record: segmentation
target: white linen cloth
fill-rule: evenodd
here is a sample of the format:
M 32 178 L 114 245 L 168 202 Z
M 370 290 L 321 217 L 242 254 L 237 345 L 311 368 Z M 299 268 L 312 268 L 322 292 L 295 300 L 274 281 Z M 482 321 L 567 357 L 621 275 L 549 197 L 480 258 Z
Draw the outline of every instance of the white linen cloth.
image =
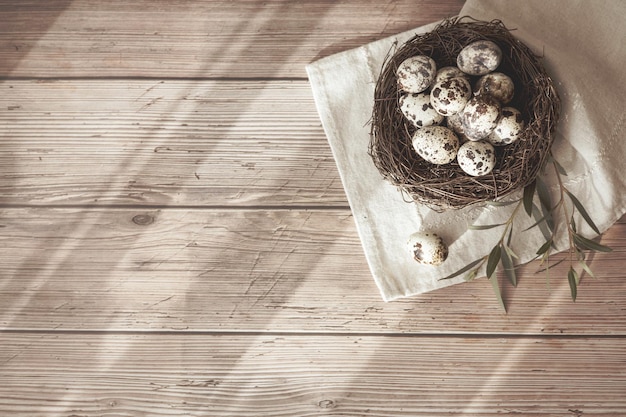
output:
M 395 41 L 401 44 L 416 34 L 432 30 L 438 22 L 318 60 L 308 65 L 307 70 L 316 105 L 339 171 L 372 275 L 385 301 L 422 293 L 464 281 L 462 276 L 449 280 L 439 280 L 488 253 L 499 239 L 503 229 L 468 230 L 469 224 L 494 224 L 507 220 L 514 206 L 498 207 L 481 205 L 438 213 L 424 206 L 406 202 L 399 190 L 385 181 L 375 167 L 367 152 L 368 148 L 374 89 L 384 59 Z M 584 205 L 601 231 L 605 231 L 626 212 L 626 139 L 624 129 L 626 85 L 626 2 L 621 0 L 596 0 L 591 3 L 581 0 L 530 0 L 519 2 L 500 0 L 468 0 L 459 14 L 486 21 L 498 19 L 537 54 L 543 56 L 544 65 L 555 82 L 562 101 L 562 110 L 553 148 L 557 159 L 567 172 L 564 184 Z M 412 259 L 406 245 L 409 234 L 420 230 L 436 232 L 449 244 L 449 259 L 439 267 L 421 266 Z M 521 231 L 534 222 L 522 210 L 517 217 L 512 247 L 524 262 L 531 260 L 545 239 L 538 228 Z M 558 189 L 555 175 L 550 171 L 544 177 L 556 202 Z M 577 223 L 582 234 L 594 238 L 594 232 L 578 216 Z M 561 233 L 556 246 L 561 250 L 568 247 L 566 234 Z

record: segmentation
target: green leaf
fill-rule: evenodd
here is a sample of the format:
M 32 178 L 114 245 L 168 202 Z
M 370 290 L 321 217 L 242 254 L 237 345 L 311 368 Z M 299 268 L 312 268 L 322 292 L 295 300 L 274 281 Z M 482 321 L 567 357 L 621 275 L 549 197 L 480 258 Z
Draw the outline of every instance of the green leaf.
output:
M 553 163 L 559 174 L 564 176 L 568 176 L 568 175 L 564 168 L 559 164 L 557 160 L 552 157 L 551 159 Z
M 593 221 L 587 212 L 582 204 L 572 193 L 567 190 L 564 190 L 570 198 L 572 202 L 587 223 L 598 235 L 601 234 L 598 228 Z
M 576 234 L 577 230 L 577 229 L 575 221 L 573 215 L 570 220 L 570 224 L 572 229 Z
M 612 252 L 612 248 L 601 244 L 594 241 L 586 238 L 579 234 L 573 234 L 573 238 L 576 245 L 584 249 L 591 250 L 599 252 Z
M 525 210 L 529 217 L 532 216 L 532 212 L 534 193 L 535 195 L 536 182 L 534 181 L 528 185 L 524 188 L 523 201 L 524 206 Z
M 530 226 L 523 230 L 523 231 L 527 231 L 537 226 L 547 222 L 548 217 L 551 217 L 551 214 L 549 213 L 545 216 L 541 217 L 534 223 Z M 537 215 L 535 218 L 537 218 L 539 214 L 538 212 Z
M 545 221 L 546 219 L 542 217 L 540 209 L 534 204 L 533 205 L 533 217 L 537 219 L 541 219 L 532 227 L 538 225 L 546 241 L 552 239 L 553 230 L 551 230 Z
M 549 191 L 546 185 L 540 177 L 537 177 L 536 184 L 536 190 L 542 207 L 545 211 L 550 212 L 552 211 L 552 207 L 551 198 Z
M 504 303 L 501 291 L 500 291 L 498 279 L 497 275 L 495 275 L 488 278 L 488 279 L 491 283 L 493 290 L 500 305 L 502 309 L 506 312 L 506 307 Z
M 510 257 L 511 257 L 518 260 L 520 259 L 518 255 L 508 246 L 505 246 L 504 248 Z
M 581 260 L 580 263 L 584 271 L 588 274 L 593 278 L 596 278 L 594 274 L 591 269 L 584 260 Z
M 550 268 L 553 268 L 564 262 L 566 259 L 567 258 L 563 258 L 552 264 L 546 263 L 546 264 L 545 268 L 537 270 L 536 273 L 547 272 L 548 272 Z M 542 263 L 543 265 L 543 260 Z
M 464 280 L 467 281 L 471 281 L 477 277 L 479 269 L 478 268 L 473 270 L 468 274 L 468 275 L 464 277 Z
M 492 250 L 488 258 L 486 272 L 488 278 L 491 278 L 494 273 L 499 262 L 501 257 L 501 246 L 497 244 Z
M 538 178 L 537 181 L 537 186 L 536 190 L 539 197 L 542 215 L 550 231 L 554 233 L 555 227 L 555 223 L 552 214 L 554 207 L 552 206 L 551 199 L 548 189 L 544 182 Z
M 571 297 L 573 301 L 576 301 L 577 293 L 578 275 L 574 269 L 575 268 L 571 267 L 568 273 L 568 280 L 570 288 L 571 293 Z
M 443 278 L 438 279 L 440 280 L 445 280 L 453 278 L 462 274 L 468 271 L 481 262 L 484 262 L 485 258 L 483 257 L 471 262 L 471 263 L 467 265 L 459 270 Z
M 507 239 L 506 247 L 510 246 L 512 239 L 512 235 L 513 227 L 510 227 Z
M 513 261 L 506 247 L 501 252 L 501 260 L 502 264 L 505 274 L 510 282 L 515 287 L 517 286 L 517 282 L 515 268 Z
M 471 230 L 486 230 L 502 226 L 505 224 L 503 222 L 502 224 L 498 224 L 480 225 L 470 225 L 469 228 Z
M 537 250 L 536 254 L 539 255 L 543 255 L 547 253 L 550 248 L 552 244 L 552 239 L 551 239 L 547 241 Z

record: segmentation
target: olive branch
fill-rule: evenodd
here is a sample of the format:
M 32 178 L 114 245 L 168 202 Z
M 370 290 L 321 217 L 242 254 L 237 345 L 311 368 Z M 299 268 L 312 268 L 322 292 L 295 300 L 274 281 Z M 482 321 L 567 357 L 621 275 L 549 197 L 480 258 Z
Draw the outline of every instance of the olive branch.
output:
M 569 268 L 567 276 L 572 300 L 576 300 L 580 280 L 583 273 L 595 277 L 586 260 L 586 252 L 612 252 L 611 248 L 583 236 L 578 230 L 574 217 L 577 211 L 587 225 L 600 236 L 600 231 L 579 199 L 565 187 L 562 177 L 567 176 L 567 172 L 550 153 L 548 160 L 555 172 L 559 189 L 558 200 L 554 204 L 546 185 L 540 176 L 524 188 L 522 198 L 509 202 L 492 201 L 487 204 L 495 206 L 517 204 L 508 219 L 503 223 L 484 225 L 469 225 L 470 230 L 484 230 L 502 227 L 502 232 L 498 241 L 488 254 L 472 262 L 455 272 L 441 279 L 446 280 L 465 274 L 464 278 L 467 282 L 475 279 L 486 264 L 486 276 L 491 284 L 500 305 L 505 312 L 506 307 L 503 299 L 496 272 L 500 266 L 511 285 L 517 286 L 516 261 L 520 259 L 510 246 L 514 227 L 514 220 L 523 207 L 526 214 L 536 221 L 521 232 L 527 231 L 536 227 L 540 229 L 545 239 L 544 243 L 539 247 L 533 260 L 540 259 L 549 284 L 549 269 L 563 262 L 569 261 Z M 569 247 L 562 259 L 551 265 L 550 261 L 555 249 L 555 243 L 560 224 L 555 217 L 560 213 L 565 221 Z M 538 198 L 539 206 L 534 202 L 535 194 Z

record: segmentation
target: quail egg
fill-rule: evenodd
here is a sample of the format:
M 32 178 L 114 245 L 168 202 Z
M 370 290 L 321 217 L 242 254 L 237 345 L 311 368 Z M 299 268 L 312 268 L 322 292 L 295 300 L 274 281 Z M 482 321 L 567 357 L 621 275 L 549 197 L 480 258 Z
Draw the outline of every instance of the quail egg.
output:
M 462 123 L 461 116 L 461 112 L 446 116 L 446 126 L 452 130 L 457 136 L 460 142 L 463 143 L 469 140 L 465 135 L 464 130 Z
M 520 111 L 512 107 L 504 107 L 501 111 L 501 116 L 496 126 L 487 138 L 490 143 L 496 146 L 502 146 L 510 144 L 518 140 L 522 133 L 524 128 L 524 123 L 522 115 Z
M 457 161 L 462 170 L 466 173 L 472 176 L 480 176 L 488 174 L 494 169 L 496 161 L 494 147 L 489 143 L 485 141 L 468 141 L 461 146 L 458 152 Z
M 457 77 L 455 78 L 447 79 L 435 84 L 432 89 L 430 94 L 430 98 L 432 105 L 437 112 L 445 116 L 459 112 L 464 108 L 471 96 L 471 87 L 468 81 L 465 78 Z
M 467 78 L 468 75 L 461 71 L 458 67 L 454 66 L 447 66 L 439 69 L 436 74 L 435 78 L 434 83 L 436 83 L 447 80 L 453 78 L 460 77 Z
M 465 134 L 470 140 L 477 141 L 486 138 L 496 126 L 500 113 L 500 104 L 492 96 L 473 96 L 467 103 L 465 107 L 462 111 L 461 118 Z
M 514 95 L 514 84 L 511 78 L 505 74 L 498 72 L 493 72 L 483 76 L 476 82 L 474 90 L 478 95 L 490 95 L 503 104 L 509 103 L 512 99 Z
M 430 126 L 419 129 L 413 134 L 412 141 L 412 145 L 416 152 L 425 160 L 431 163 L 439 165 L 450 163 L 455 159 L 459 146 L 459 140 L 452 130 L 442 126 Z
M 499 46 L 493 42 L 488 40 L 481 40 L 472 43 L 464 47 L 457 56 L 457 66 L 464 72 L 471 75 L 483 75 L 493 71 L 498 67 L 502 59 L 502 52 Z
M 415 232 L 409 238 L 407 243 L 411 256 L 420 264 L 437 266 L 443 263 L 448 258 L 448 248 L 444 241 L 437 234 L 430 232 Z
M 415 126 L 419 128 L 442 123 L 444 116 L 439 114 L 433 107 L 430 101 L 430 95 L 425 93 L 410 93 L 400 97 L 399 102 L 400 110 L 409 121 Z
M 435 61 L 431 58 L 425 55 L 417 55 L 409 58 L 403 61 L 398 67 L 396 71 L 397 81 L 400 88 L 404 91 L 410 93 L 419 93 L 428 89 L 433 82 L 437 71 Z

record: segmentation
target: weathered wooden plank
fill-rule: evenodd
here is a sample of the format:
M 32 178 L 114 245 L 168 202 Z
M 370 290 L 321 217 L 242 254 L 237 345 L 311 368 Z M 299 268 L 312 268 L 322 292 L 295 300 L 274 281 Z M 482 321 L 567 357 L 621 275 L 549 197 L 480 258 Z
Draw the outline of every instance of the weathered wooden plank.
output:
M 318 58 L 457 14 L 463 4 L 463 0 L 406 0 L 387 2 L 353 0 L 345 1 L 322 0 L 301 2 L 273 0 L 264 2 L 220 0 L 203 1 L 129 2 L 120 0 L 103 2 L 92 0 L 73 1 L 57 0 L 43 2 L 17 0 L 1 2 L 0 11 L 0 76 L 63 77 L 108 76 L 203 77 L 306 77 L 304 65 Z
M 536 264 L 521 269 L 519 288 L 506 290 L 510 313 L 501 313 L 490 286 L 485 280 L 462 284 L 396 302 L 382 303 L 367 266 L 349 210 L 240 210 L 38 209 L 5 209 L 0 212 L 0 326 L 5 329 L 118 330 L 248 331 L 271 332 L 290 331 L 386 333 L 452 333 L 625 335 L 626 325 L 626 282 L 623 278 L 623 259 L 626 248 L 626 224 L 623 220 L 608 231 L 602 242 L 615 247 L 614 253 L 597 255 L 591 263 L 599 279 L 583 279 L 576 303 L 570 302 L 565 263 L 551 271 L 551 289 L 547 290 L 543 273 L 535 275 Z
M 622 338 L 530 338 L 398 337 L 294 335 L 237 335 L 121 334 L 5 334 L 0 338 L 0 357 L 2 381 L 0 385 L 0 411 L 3 415 L 35 417 L 55 415 L 178 416 L 317 416 L 321 415 L 368 416 L 522 415 L 529 416 L 618 416 L 626 413 L 626 340 Z
M 318 118 L 310 87 L 306 81 L 237 81 L 73 80 L 44 82 L 11 80 L 0 85 L 0 204 L 105 204 L 219 206 L 253 205 L 290 206 L 314 205 L 347 206 L 345 195 L 331 151 Z

